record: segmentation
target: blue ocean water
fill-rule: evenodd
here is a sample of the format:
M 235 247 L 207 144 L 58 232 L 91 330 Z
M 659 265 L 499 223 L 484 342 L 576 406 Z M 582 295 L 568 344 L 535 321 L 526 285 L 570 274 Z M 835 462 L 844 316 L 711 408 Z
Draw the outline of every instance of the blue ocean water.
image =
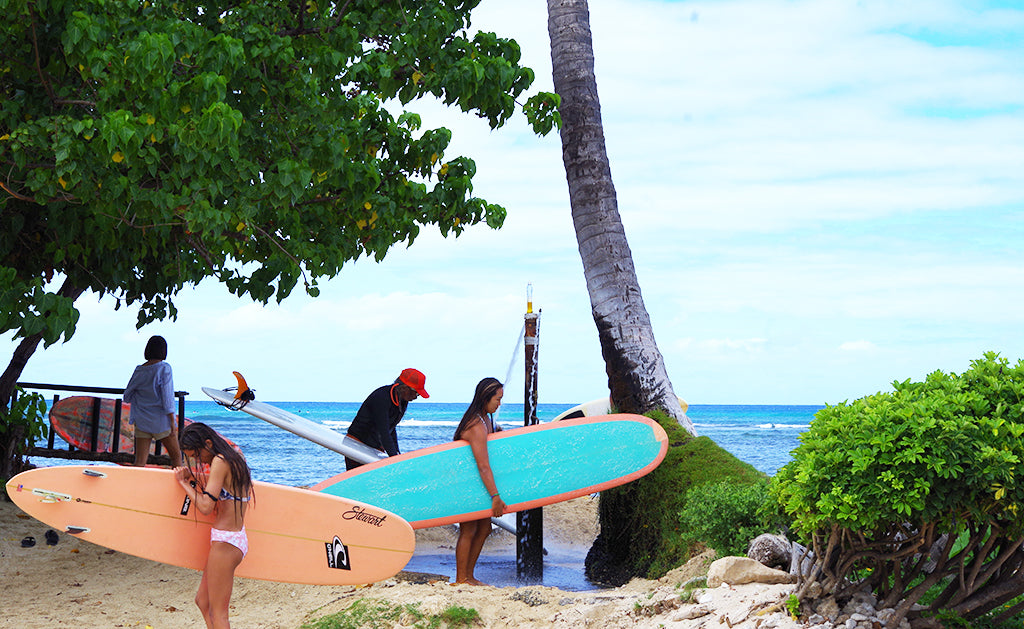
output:
M 295 486 L 310 486 L 344 471 L 344 460 L 340 455 L 243 412 L 230 410 L 213 401 L 186 401 L 186 417 L 208 424 L 239 445 L 246 456 L 255 480 Z M 687 413 L 700 435 L 707 436 L 739 458 L 771 476 L 787 463 L 820 406 L 754 405 L 691 405 Z M 411 404 L 397 429 L 401 449 L 405 452 L 450 441 L 465 408 L 466 403 L 433 403 L 417 401 Z M 585 549 L 545 545 L 544 573 L 541 584 L 573 591 L 595 589 L 584 577 Z M 276 406 L 344 433 L 359 407 L 359 403 L 313 402 L 269 402 Z M 516 574 L 516 553 L 489 553 L 486 548 L 477 566 L 476 577 L 499 587 L 529 584 L 520 582 Z M 426 554 L 417 552 L 406 568 L 410 571 L 454 575 L 453 553 Z M 506 429 L 523 426 L 523 404 L 507 403 L 500 408 L 495 420 Z M 538 420 L 547 422 L 576 404 L 541 404 L 538 409 Z M 40 466 L 78 464 L 82 462 L 60 459 L 33 457 L 32 462 Z M 57 439 L 57 447 L 67 447 Z
M 210 401 L 186 401 L 186 417 L 208 424 L 239 445 L 246 456 L 256 480 L 296 486 L 309 486 L 344 471 L 344 461 L 340 455 L 240 411 L 233 411 Z M 799 436 L 809 425 L 820 406 L 792 405 L 690 405 L 688 414 L 699 435 L 706 436 L 739 458 L 771 476 L 791 459 L 791 451 L 799 445 Z M 434 403 L 417 401 L 412 403 L 397 429 L 400 446 L 404 452 L 449 442 L 465 408 L 466 403 Z M 281 408 L 344 433 L 359 407 L 359 402 L 268 402 Z M 500 408 L 495 420 L 505 428 L 523 426 L 523 404 L 507 403 Z M 541 404 L 538 409 L 539 421 L 549 421 L 575 404 Z M 56 459 L 34 460 L 39 465 L 67 464 L 72 462 Z

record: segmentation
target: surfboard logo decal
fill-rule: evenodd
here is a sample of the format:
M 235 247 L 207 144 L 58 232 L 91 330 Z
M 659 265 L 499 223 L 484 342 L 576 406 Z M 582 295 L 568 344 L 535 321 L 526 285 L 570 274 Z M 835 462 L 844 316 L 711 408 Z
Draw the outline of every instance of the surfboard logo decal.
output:
M 38 488 L 32 488 L 31 494 L 39 497 L 41 502 L 48 503 L 72 501 L 72 496 L 60 492 Z
M 351 570 L 351 566 L 349 552 L 347 546 L 342 543 L 338 536 L 334 536 L 333 541 L 325 544 L 326 548 L 328 567 L 334 569 Z
M 367 512 L 362 506 L 354 505 L 351 509 L 341 514 L 342 519 L 347 520 L 354 520 L 371 524 L 377 527 L 382 527 L 387 516 L 385 515 L 377 515 Z
M 184 516 L 188 514 L 191 504 L 191 498 L 186 494 L 180 511 L 180 515 Z

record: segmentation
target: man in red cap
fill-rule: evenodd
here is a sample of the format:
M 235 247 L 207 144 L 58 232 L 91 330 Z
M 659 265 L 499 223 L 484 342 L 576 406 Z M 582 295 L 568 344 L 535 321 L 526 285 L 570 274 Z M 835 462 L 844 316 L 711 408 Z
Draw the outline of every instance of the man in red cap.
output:
M 400 453 L 397 437 L 396 427 L 404 415 L 409 402 L 419 397 L 430 398 L 425 388 L 425 375 L 416 369 L 409 368 L 403 370 L 393 384 L 383 386 L 375 390 L 365 399 L 347 431 L 348 436 L 369 446 L 385 452 L 391 457 Z M 350 470 L 362 464 L 346 456 L 346 469 Z

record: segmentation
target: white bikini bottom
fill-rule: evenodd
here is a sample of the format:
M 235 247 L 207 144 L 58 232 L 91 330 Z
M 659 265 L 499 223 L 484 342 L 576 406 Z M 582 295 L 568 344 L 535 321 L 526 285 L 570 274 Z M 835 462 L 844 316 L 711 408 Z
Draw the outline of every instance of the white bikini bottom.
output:
M 211 528 L 211 542 L 224 542 L 232 545 L 239 549 L 242 553 L 243 557 L 247 554 L 248 548 L 248 542 L 246 532 L 244 527 L 239 531 L 230 531 Z

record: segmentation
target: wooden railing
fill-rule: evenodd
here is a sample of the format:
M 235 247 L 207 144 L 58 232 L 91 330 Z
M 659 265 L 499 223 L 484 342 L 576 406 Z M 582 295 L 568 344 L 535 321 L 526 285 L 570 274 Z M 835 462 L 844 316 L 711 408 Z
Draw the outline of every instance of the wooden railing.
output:
M 119 452 L 122 399 L 124 388 L 92 387 L 18 382 L 17 386 L 24 390 L 43 391 L 57 391 L 67 393 L 107 394 L 116 398 L 113 422 L 113 434 L 110 452 L 95 452 L 99 433 L 99 423 L 96 421 L 100 414 L 100 397 L 95 399 L 93 408 L 90 441 L 91 449 L 81 449 L 69 444 L 67 448 L 55 447 L 56 432 L 52 420 L 48 422 L 47 447 L 34 446 L 26 450 L 25 455 L 75 460 L 104 461 L 124 464 L 133 462 L 135 458 L 134 452 Z M 157 441 L 155 454 L 151 454 L 148 460 L 149 464 L 169 466 L 171 464 L 169 455 L 161 453 L 161 444 Z M 175 396 L 178 402 L 178 426 L 179 434 L 183 427 L 185 398 L 189 392 L 176 391 Z M 54 393 L 50 405 L 51 409 L 60 399 L 60 394 Z

